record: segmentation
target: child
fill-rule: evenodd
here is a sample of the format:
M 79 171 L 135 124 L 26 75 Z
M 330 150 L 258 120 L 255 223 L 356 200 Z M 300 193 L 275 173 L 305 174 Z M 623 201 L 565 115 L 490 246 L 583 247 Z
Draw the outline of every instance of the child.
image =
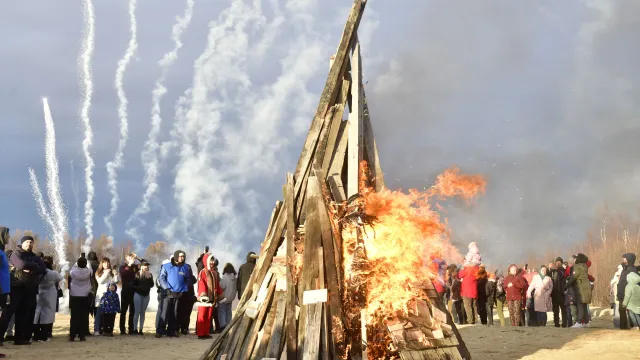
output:
M 476 242 L 471 242 L 468 246 L 469 252 L 466 254 L 465 259 L 465 266 L 468 265 L 477 266 L 481 265 L 481 256 Z
M 496 301 L 496 291 L 497 293 L 496 277 L 494 273 L 488 273 L 488 281 L 485 286 L 486 286 L 485 290 L 487 298 L 486 307 L 486 311 L 487 321 L 488 325 L 493 325 L 493 308 Z
M 631 330 L 639 330 L 640 326 L 640 275 L 632 272 L 627 275 L 627 284 L 625 288 L 625 294 L 623 302 L 623 306 L 627 309 L 629 317 L 631 321 L 632 326 Z
M 100 302 L 100 306 L 102 317 L 102 326 L 104 330 L 104 336 L 113 336 L 113 331 L 115 320 L 116 314 L 120 312 L 120 301 L 119 297 L 117 293 L 117 287 L 116 283 L 112 282 L 108 285 L 108 289 L 102 296 Z

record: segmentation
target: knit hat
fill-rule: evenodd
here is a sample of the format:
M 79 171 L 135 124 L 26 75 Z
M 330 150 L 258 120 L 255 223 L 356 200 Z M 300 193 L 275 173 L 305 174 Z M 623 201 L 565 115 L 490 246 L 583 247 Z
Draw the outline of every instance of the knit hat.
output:
M 26 235 L 28 236 L 24 236 L 20 239 L 19 244 L 21 246 L 23 242 L 30 240 L 31 241 L 35 241 L 35 240 L 32 236 Z
M 80 268 L 86 268 L 87 266 L 87 259 L 83 257 L 80 257 L 77 261 L 77 266 Z

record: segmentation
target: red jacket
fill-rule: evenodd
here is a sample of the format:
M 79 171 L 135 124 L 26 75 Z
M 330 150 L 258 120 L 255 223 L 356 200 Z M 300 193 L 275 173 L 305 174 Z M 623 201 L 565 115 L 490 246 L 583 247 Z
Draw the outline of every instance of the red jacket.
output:
M 524 292 L 527 288 L 527 284 L 525 278 L 519 273 L 512 275 L 509 271 L 509 275 L 504 279 L 504 288 L 506 292 L 506 300 L 509 301 L 522 300 Z M 517 269 L 516 265 L 510 265 L 509 270 L 513 267 Z M 510 283 L 513 286 L 509 286 Z
M 206 295 L 213 303 L 213 296 L 215 292 L 216 297 L 221 296 L 224 292 L 220 286 L 218 279 L 218 273 L 214 270 L 209 270 L 208 253 L 204 258 L 206 268 L 199 272 L 198 276 L 197 291 L 197 296 L 199 299 L 202 295 Z M 212 278 L 214 283 L 213 286 L 213 293 L 210 293 L 207 284 L 208 277 L 206 272 L 211 272 Z
M 477 286 L 477 275 L 479 270 L 479 266 L 473 266 L 471 267 L 466 267 L 462 269 L 458 272 L 458 278 L 462 280 L 461 291 L 461 296 L 469 298 L 477 299 L 478 295 Z

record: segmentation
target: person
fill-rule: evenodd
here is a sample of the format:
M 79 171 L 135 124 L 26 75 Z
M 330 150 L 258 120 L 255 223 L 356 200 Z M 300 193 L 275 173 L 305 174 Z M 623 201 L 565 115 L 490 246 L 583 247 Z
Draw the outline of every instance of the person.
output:
M 465 318 L 464 308 L 462 303 L 461 290 L 462 283 L 458 277 L 458 268 L 456 267 L 451 270 L 452 283 L 451 288 L 451 299 L 452 299 L 455 316 L 459 325 L 462 325 L 466 323 Z
M 211 319 L 213 315 L 213 308 L 218 302 L 218 298 L 223 295 L 223 291 L 218 282 L 218 274 L 214 271 L 215 259 L 210 254 L 206 254 L 203 259 L 206 266 L 199 274 L 198 279 L 198 288 L 197 292 L 199 302 L 207 305 L 198 307 L 198 315 L 196 328 L 198 339 L 208 339 L 212 338 L 210 334 Z
M 187 278 L 188 282 L 187 291 L 182 295 L 178 301 L 178 311 L 177 313 L 179 326 L 179 330 L 182 335 L 188 335 L 189 331 L 190 323 L 194 305 L 197 301 L 194 287 L 197 285 L 197 278 L 194 276 L 193 271 L 189 264 L 185 264 L 188 270 L 187 271 L 188 276 Z
M 458 273 L 458 278 L 462 281 L 461 288 L 461 294 L 465 312 L 468 323 L 475 324 L 477 315 L 476 311 L 478 294 L 478 286 L 477 288 L 479 266 L 473 265 L 467 262 Z
M 91 281 L 91 286 L 90 301 L 91 299 L 90 308 L 90 313 L 94 318 L 94 329 L 95 327 L 95 322 L 98 322 L 97 317 L 97 310 L 98 306 L 97 303 L 101 294 L 97 294 L 98 286 L 97 278 L 94 276 L 100 264 L 99 263 L 97 255 L 95 251 L 90 251 L 87 256 L 88 264 L 88 268 L 90 268 L 92 272 Z M 92 335 L 94 333 L 89 331 L 88 335 Z
M 220 324 L 219 317 L 219 303 L 215 303 L 217 304 L 213 307 L 213 311 L 211 319 L 211 323 L 210 334 L 218 333 L 222 332 L 222 328 Z M 214 270 L 216 274 L 218 279 L 218 283 L 220 283 L 221 279 L 220 273 L 218 269 L 219 262 L 218 259 L 214 257 L 214 266 L 213 270 Z
M 521 320 L 525 320 L 527 326 L 537 326 L 536 316 L 533 301 L 528 301 L 528 298 L 526 296 L 526 290 L 530 285 L 533 280 L 538 274 L 535 270 L 529 268 L 528 264 L 525 264 L 523 276 L 527 284 L 525 288 L 525 292 L 523 294 L 524 316 Z
M 143 331 L 145 319 L 145 315 L 150 299 L 150 291 L 154 284 L 154 280 L 153 276 L 149 270 L 149 264 L 146 260 L 141 262 L 140 271 L 135 276 L 132 285 L 134 292 L 134 306 L 135 310 L 133 332 L 135 334 L 143 335 Z
M 588 259 L 586 255 L 580 253 L 576 256 L 575 263 L 572 267 L 572 274 L 567 281 L 567 285 L 570 286 L 575 285 L 577 314 L 578 319 L 572 327 L 575 328 L 579 328 L 588 327 L 589 318 L 587 306 L 591 301 L 592 290 L 588 275 L 588 269 L 586 263 Z
M 137 266 L 135 264 L 137 257 L 136 253 L 131 253 L 126 256 L 124 264 L 120 266 L 119 273 L 122 285 L 121 294 L 121 308 L 119 324 L 121 335 L 133 334 L 133 318 L 135 313 L 134 302 L 134 292 L 131 284 L 138 270 Z M 129 312 L 128 322 L 127 320 L 127 312 Z M 128 326 L 128 333 L 127 330 L 127 324 Z
M 540 271 L 537 276 L 533 277 L 531 282 L 527 290 L 527 298 L 533 300 L 533 305 L 535 313 L 535 322 L 536 326 L 546 326 L 547 322 L 547 312 L 553 311 L 552 301 L 551 297 L 553 288 L 553 280 L 547 275 L 548 269 L 545 265 L 540 267 Z
M 505 290 L 511 324 L 513 326 L 519 326 L 521 322 L 522 294 L 526 286 L 526 282 L 518 268 L 514 263 L 508 267 L 508 274 L 503 283 L 507 285 Z
M 617 286 L 619 282 L 620 276 L 623 270 L 622 265 L 618 265 L 617 270 L 614 274 L 610 283 L 610 291 L 609 295 L 610 299 L 611 309 L 613 309 L 614 313 L 613 323 L 615 328 L 620 328 L 620 323 L 619 302 L 617 296 Z
M 69 276 L 69 292 L 70 324 L 69 341 L 73 342 L 77 336 L 82 341 L 86 341 L 86 329 L 88 326 L 88 319 L 90 308 L 90 301 L 89 296 L 91 289 L 91 283 L 90 279 L 92 275 L 91 271 L 87 266 L 87 259 L 83 257 L 79 258 L 70 271 Z
M 564 285 L 564 278 L 563 259 L 559 256 L 551 268 L 551 279 L 553 284 L 552 295 L 552 303 L 554 322 L 554 326 L 566 328 L 567 326 L 567 320 L 564 309 L 565 308 Z
M 626 309 L 623 305 L 624 295 L 627 283 L 627 275 L 630 273 L 634 273 L 638 274 L 638 270 L 635 266 L 636 255 L 632 253 L 627 253 L 622 256 L 622 264 L 623 270 L 621 273 L 617 288 L 617 296 L 619 304 L 620 322 L 620 329 L 624 330 L 629 329 L 629 321 Z
M 114 282 L 110 282 L 107 287 L 107 291 L 101 296 L 99 306 L 102 319 L 101 321 L 103 325 L 103 334 L 112 338 L 115 321 L 116 314 L 120 312 L 121 308 L 120 304 L 120 300 L 117 293 L 117 284 Z
M 12 267 L 12 278 L 10 287 L 10 303 L 6 311 L 4 311 L 0 317 L 0 339 L 4 339 L 11 318 L 15 313 L 15 322 L 14 345 L 27 345 L 31 344 L 30 339 L 32 335 L 33 321 L 37 304 L 38 283 L 40 279 L 46 272 L 46 267 L 43 261 L 33 252 L 34 240 L 32 236 L 27 235 L 21 238 L 19 242 L 19 248 L 12 252 L 9 261 Z
M 245 291 L 252 273 L 256 265 L 255 254 L 254 252 L 249 252 L 246 257 L 246 263 L 242 264 L 239 269 L 238 272 L 237 282 L 238 298 L 241 299 L 244 292 Z
M 6 337 L 3 339 L 0 338 L 0 346 L 3 340 L 8 341 L 13 341 L 14 339 L 15 314 L 11 316 L 11 318 L 7 326 Z M 2 307 L 3 311 L 8 311 L 10 296 L 11 295 L 7 294 L 5 302 L 4 298 L 2 302 Z M 10 280 L 9 279 L 9 284 L 11 284 L 12 278 L 11 274 L 14 272 L 14 268 L 10 261 L 8 261 L 9 276 Z M 12 250 L 8 249 L 5 254 L 7 259 L 11 259 Z M 9 235 L 7 234 L 6 242 L 10 241 L 9 240 Z
M 190 284 L 190 278 L 191 274 L 190 267 L 185 263 L 186 253 L 181 250 L 177 250 L 170 262 L 162 266 L 159 278 L 159 282 L 161 286 L 167 293 L 167 297 L 163 306 L 163 313 L 161 316 L 159 327 L 162 328 L 166 323 L 166 335 L 169 337 L 178 337 L 179 325 L 177 318 L 178 301 L 187 291 Z M 162 337 L 162 333 L 156 332 L 156 338 Z
M 623 301 L 623 306 L 627 309 L 630 321 L 632 326 L 630 330 L 639 330 L 640 328 L 640 275 L 632 272 L 627 275 L 627 284 L 625 288 L 625 295 Z
M 563 287 L 564 290 L 567 321 L 567 326 L 571 328 L 578 319 L 577 310 L 577 293 L 574 284 L 569 284 L 568 281 L 573 272 L 572 271 L 572 265 L 575 261 L 575 254 L 572 259 L 570 264 L 565 268 L 564 279 L 565 277 L 565 283 Z
M 496 292 L 497 288 L 496 279 L 495 273 L 488 273 L 488 280 L 485 286 L 486 299 L 486 316 L 488 325 L 494 325 L 493 316 L 493 309 L 496 302 Z
M 504 305 L 507 304 L 505 287 L 504 286 L 504 282 L 505 278 L 504 277 L 503 270 L 498 269 L 495 274 L 496 282 L 496 292 L 495 296 L 496 300 L 496 309 L 500 321 L 500 325 L 504 327 L 505 326 L 504 309 Z
M 227 263 L 223 270 L 223 274 L 220 285 L 224 292 L 218 306 L 219 312 L 219 318 L 221 329 L 223 329 L 232 321 L 232 304 L 235 299 L 237 294 L 236 283 L 236 271 L 231 263 Z
M 113 282 L 117 283 L 119 281 L 118 272 L 115 268 L 112 268 L 110 258 L 104 257 L 99 264 L 93 278 L 95 278 L 98 285 L 96 289 L 96 294 L 94 303 L 92 304 L 96 309 L 96 313 L 94 316 L 94 335 L 99 335 L 104 333 L 102 322 L 103 317 L 101 313 L 101 308 L 100 304 L 102 295 L 108 291 L 109 284 Z
M 205 255 L 209 253 L 209 246 L 205 246 L 205 249 L 203 253 L 199 255 L 199 256 L 196 261 L 196 266 L 198 275 L 204 268 L 204 264 L 203 259 Z
M 163 320 L 166 315 L 166 303 L 167 291 L 161 287 L 159 280 L 162 271 L 162 267 L 167 264 L 170 263 L 173 258 L 172 256 L 171 259 L 164 260 L 161 264 L 160 270 L 156 279 L 156 283 L 155 283 L 157 291 L 158 308 L 156 314 L 156 319 L 155 324 L 156 330 L 156 334 L 164 335 L 166 332 L 166 322 Z
M 531 326 L 529 313 L 528 310 L 528 304 L 526 296 L 526 290 L 528 289 L 529 283 L 525 276 L 528 272 L 528 264 L 525 264 L 524 268 L 518 270 L 519 275 L 521 276 L 524 282 L 524 286 L 522 291 L 520 291 L 521 296 L 521 300 L 520 321 L 519 326 L 524 326 L 528 325 Z
M 40 281 L 39 286 L 39 292 L 37 298 L 37 304 L 34 321 L 33 320 L 34 328 L 33 340 L 38 341 L 49 341 L 49 334 L 52 332 L 53 324 L 55 320 L 56 305 L 58 294 L 56 288 L 56 284 L 62 280 L 62 276 L 57 271 L 53 270 L 53 258 L 50 256 L 45 256 L 43 260 L 47 269 L 45 274 Z
M 481 324 L 486 325 L 487 323 L 487 307 L 488 301 L 486 292 L 486 288 L 488 281 L 488 275 L 484 266 L 480 266 L 477 277 L 477 304 L 476 302 L 477 309 L 477 313 L 480 319 Z
M 9 232 L 9 228 L 5 227 L 0 227 L 0 311 L 4 312 L 7 307 L 8 300 L 10 300 L 10 276 L 9 263 L 8 258 L 5 252 L 5 244 L 9 241 L 10 237 Z M 6 354 L 0 353 L 0 358 L 5 358 Z M 3 341 L 0 339 L 0 343 Z

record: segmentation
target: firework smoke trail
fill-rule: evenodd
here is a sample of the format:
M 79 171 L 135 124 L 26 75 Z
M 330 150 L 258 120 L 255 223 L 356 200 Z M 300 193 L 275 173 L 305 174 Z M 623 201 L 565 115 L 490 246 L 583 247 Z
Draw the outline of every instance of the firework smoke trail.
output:
M 67 221 L 65 209 L 61 194 L 59 176 L 59 168 L 56 153 L 56 139 L 54 123 L 47 99 L 43 97 L 43 105 L 45 125 L 45 153 L 46 175 L 47 179 L 46 183 L 47 191 L 51 213 L 51 217 L 56 225 L 54 233 L 54 241 L 57 247 L 59 243 L 64 243 L 64 237 L 67 232 Z
M 138 46 L 137 41 L 137 23 L 135 15 L 136 4 L 137 0 L 129 0 L 129 16 L 131 37 L 127 48 L 123 57 L 118 63 L 115 79 L 115 85 L 119 103 L 118 114 L 120 121 L 120 138 L 115 156 L 113 161 L 107 163 L 108 181 L 108 185 L 112 198 L 110 205 L 110 212 L 104 219 L 109 235 L 113 236 L 113 228 L 111 220 L 115 216 L 120 198 L 117 191 L 118 180 L 117 179 L 117 170 L 123 167 L 123 155 L 124 149 L 128 140 L 128 120 L 127 107 L 128 103 L 123 82 L 125 72 Z
M 40 216 L 46 226 L 50 236 L 55 233 L 57 233 L 56 225 L 52 219 L 44 201 L 37 177 L 32 167 L 28 167 L 30 181 L 32 192 L 32 194 L 37 205 L 37 209 Z
M 145 170 L 145 176 L 144 181 L 145 191 L 140 203 L 126 222 L 127 229 L 125 233 L 135 239 L 137 244 L 142 240 L 142 236 L 137 229 L 146 225 L 146 222 L 139 217 L 146 214 L 150 211 L 149 203 L 158 188 L 157 179 L 160 166 L 158 156 L 159 145 L 157 138 L 159 134 L 162 122 L 160 102 L 162 97 L 167 91 L 164 82 L 170 67 L 176 60 L 178 55 L 178 51 L 182 48 L 183 44 L 181 40 L 182 33 L 187 29 L 191 21 L 195 0 L 187 0 L 186 7 L 182 16 L 178 18 L 172 29 L 172 37 L 174 44 L 173 49 L 164 55 L 159 64 L 161 68 L 161 75 L 156 81 L 156 85 L 153 91 L 151 117 L 151 129 L 142 154 L 142 160 Z M 132 226 L 130 225 L 136 220 L 136 225 Z
M 74 213 L 74 232 L 76 237 L 80 236 L 79 235 L 80 229 L 80 215 L 79 211 L 80 207 L 79 188 L 76 181 L 75 170 L 73 159 L 70 164 L 71 164 L 71 184 L 74 197 L 75 206 Z
M 92 178 L 94 165 L 94 162 L 90 152 L 92 144 L 93 136 L 90 119 L 89 111 L 91 104 L 93 90 L 92 71 L 91 61 L 94 49 L 95 35 L 95 15 L 92 0 L 83 0 L 84 12 L 85 32 L 79 61 L 82 70 L 81 75 L 83 101 L 80 114 L 84 129 L 83 151 L 86 163 L 85 174 L 85 178 L 87 193 L 87 198 L 85 204 L 85 226 L 87 234 L 87 239 L 85 245 L 85 251 L 87 251 L 93 238 L 93 215 L 94 217 L 93 202 L 94 194 L 95 190 Z

